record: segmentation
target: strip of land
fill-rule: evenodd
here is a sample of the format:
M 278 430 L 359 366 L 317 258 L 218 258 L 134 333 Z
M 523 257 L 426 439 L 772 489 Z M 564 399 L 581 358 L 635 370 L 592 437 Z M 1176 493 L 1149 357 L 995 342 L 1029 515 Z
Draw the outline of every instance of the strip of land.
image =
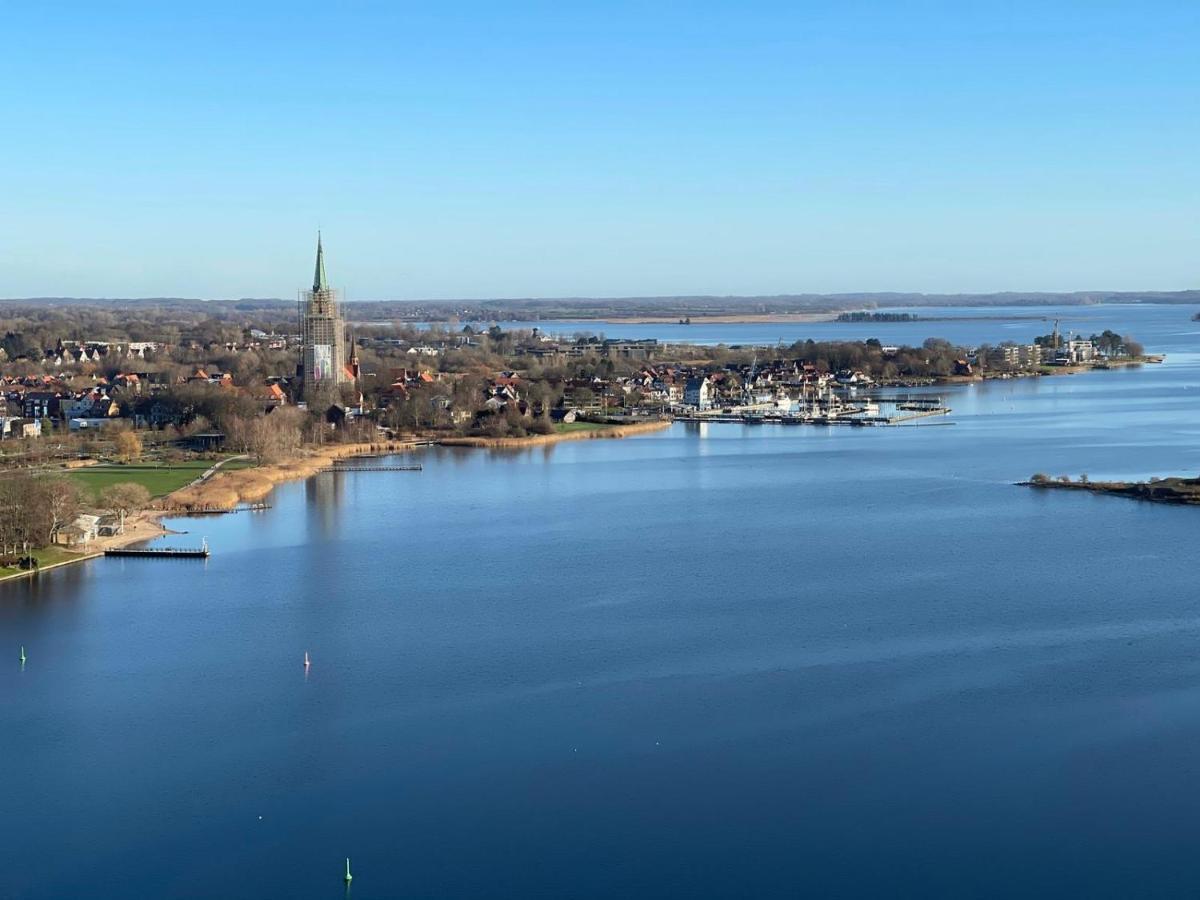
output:
M 492 448 L 516 448 L 551 444 L 570 440 L 617 438 L 658 431 L 669 427 L 673 421 L 669 419 L 661 419 L 648 422 L 617 425 L 583 422 L 568 424 L 554 434 L 494 438 L 479 436 L 445 437 L 437 440 L 438 445 Z
M 690 314 L 682 319 L 678 316 L 658 316 L 650 315 L 628 316 L 607 316 L 601 319 L 596 319 L 597 324 L 684 324 L 689 325 L 712 324 L 797 323 L 831 322 L 836 319 L 836 313 L 818 312 L 820 313 L 772 313 L 756 314 L 736 313 L 714 314 Z
M 1073 480 L 1064 477 L 1053 479 L 1043 475 L 1036 475 L 1031 479 L 1019 485 L 1046 490 L 1070 490 L 1117 496 L 1152 502 L 1182 505 L 1200 505 L 1200 478 L 1173 477 L 1146 481 L 1094 481 L 1084 478 Z

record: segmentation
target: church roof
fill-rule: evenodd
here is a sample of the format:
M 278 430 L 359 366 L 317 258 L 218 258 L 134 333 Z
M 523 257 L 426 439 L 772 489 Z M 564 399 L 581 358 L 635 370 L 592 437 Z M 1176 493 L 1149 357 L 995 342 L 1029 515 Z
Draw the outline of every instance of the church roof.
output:
M 322 242 L 318 232 L 318 244 L 314 276 L 313 291 L 314 293 L 328 290 L 328 284 L 325 271 Z

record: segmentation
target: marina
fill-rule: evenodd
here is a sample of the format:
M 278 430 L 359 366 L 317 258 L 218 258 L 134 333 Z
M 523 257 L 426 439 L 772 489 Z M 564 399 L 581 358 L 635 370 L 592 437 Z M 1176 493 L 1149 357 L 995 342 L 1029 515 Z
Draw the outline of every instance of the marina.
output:
M 772 424 L 791 425 L 856 426 L 863 427 L 896 425 L 926 418 L 948 415 L 952 410 L 945 407 L 913 409 L 903 414 L 887 416 L 862 415 L 852 409 L 843 414 L 824 415 L 764 414 L 748 414 L 718 413 L 710 415 L 698 414 L 677 415 L 675 422 L 731 423 L 753 425 Z
M 946 416 L 952 412 L 941 396 L 859 396 L 843 397 L 828 391 L 818 401 L 791 403 L 787 401 L 703 410 L 682 410 L 676 413 L 674 420 L 684 422 L 716 422 L 752 425 L 772 424 L 793 425 L 889 426 L 907 423 L 926 418 Z

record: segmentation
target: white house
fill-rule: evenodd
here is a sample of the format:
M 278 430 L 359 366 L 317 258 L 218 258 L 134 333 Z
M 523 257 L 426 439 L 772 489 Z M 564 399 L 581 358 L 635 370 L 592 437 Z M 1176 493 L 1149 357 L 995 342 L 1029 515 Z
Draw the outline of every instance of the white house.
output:
M 67 546 L 83 546 L 89 544 L 98 538 L 100 517 L 96 515 L 86 514 L 81 514 L 70 524 L 60 529 L 57 536 L 57 542 Z
M 683 401 L 685 405 L 691 406 L 699 410 L 706 410 L 712 408 L 712 384 L 708 376 L 696 378 L 689 378 L 684 389 Z

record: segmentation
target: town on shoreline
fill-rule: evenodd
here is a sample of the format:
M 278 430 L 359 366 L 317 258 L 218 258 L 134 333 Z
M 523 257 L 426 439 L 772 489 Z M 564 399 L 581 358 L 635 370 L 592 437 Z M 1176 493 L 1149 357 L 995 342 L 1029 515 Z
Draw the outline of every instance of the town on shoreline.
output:
M 104 307 L 14 304 L 4 309 L 0 362 L 0 578 L 158 536 L 162 514 L 220 510 L 263 499 L 277 481 L 313 474 L 343 455 L 403 451 L 421 443 L 484 447 L 516 447 L 565 440 L 616 437 L 663 427 L 675 419 L 813 424 L 886 424 L 948 412 L 937 397 L 883 392 L 993 378 L 1036 377 L 1152 362 L 1136 339 L 1110 331 L 1088 336 L 1051 332 L 1028 343 L 962 347 L 932 336 L 916 347 L 861 341 L 801 341 L 785 346 L 707 346 L 609 338 L 583 333 L 565 339 L 531 328 L 417 326 L 401 322 L 348 325 L 326 276 L 324 253 L 319 241 L 312 288 L 302 293 L 299 328 L 285 331 L 255 306 L 214 312 L 172 304 L 138 306 L 118 318 Z M 909 314 L 853 313 L 852 321 L 911 321 Z

